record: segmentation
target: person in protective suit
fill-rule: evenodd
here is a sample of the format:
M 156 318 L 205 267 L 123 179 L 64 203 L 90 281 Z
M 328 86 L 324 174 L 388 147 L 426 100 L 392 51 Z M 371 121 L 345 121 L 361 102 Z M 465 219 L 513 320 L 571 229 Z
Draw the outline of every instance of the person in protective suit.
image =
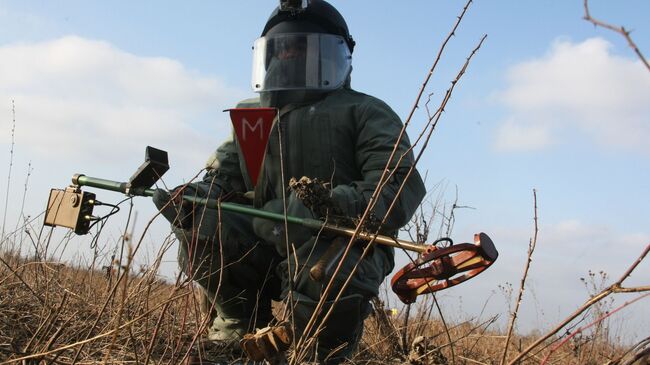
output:
M 400 139 L 393 160 L 389 160 L 403 125 L 398 116 L 381 100 L 353 90 L 350 85 L 351 57 L 355 43 L 342 16 L 333 6 L 322 0 L 305 1 L 284 1 L 273 11 L 253 49 L 252 88 L 260 97 L 239 102 L 238 108 L 271 107 L 279 110 L 270 136 L 262 169 L 256 186 L 252 184 L 236 138 L 232 138 L 221 145 L 209 160 L 202 181 L 185 186 L 183 193 L 224 200 L 243 195 L 251 199 L 252 204 L 268 211 L 302 217 L 325 218 L 306 206 L 288 188 L 289 178 L 307 177 L 330 183 L 333 210 L 342 216 L 357 218 L 363 214 L 385 168 L 395 172 L 381 191 L 373 210 L 374 216 L 386 220 L 380 232 L 394 235 L 411 218 L 424 196 L 425 188 L 416 169 L 407 177 L 415 163 L 406 134 Z M 287 233 L 284 224 L 234 213 L 195 206 L 169 204 L 169 194 L 158 189 L 153 200 L 168 220 L 180 242 L 179 263 L 183 271 L 200 285 L 205 294 L 209 318 L 208 339 L 221 344 L 235 344 L 245 334 L 268 325 L 273 320 L 271 300 L 284 301 L 292 311 L 290 317 L 297 340 L 314 310 L 331 275 L 318 283 L 309 277 L 309 270 L 335 238 L 290 225 Z M 378 287 L 395 266 L 393 248 L 378 245 L 367 252 L 317 338 L 313 358 L 319 362 L 336 363 L 351 355 L 360 340 L 364 320 L 371 311 L 369 300 L 378 294 Z M 335 288 L 326 299 L 326 311 L 353 267 L 360 259 L 364 247 L 357 245 L 351 250 L 335 280 Z M 395 200 L 390 215 L 385 215 Z

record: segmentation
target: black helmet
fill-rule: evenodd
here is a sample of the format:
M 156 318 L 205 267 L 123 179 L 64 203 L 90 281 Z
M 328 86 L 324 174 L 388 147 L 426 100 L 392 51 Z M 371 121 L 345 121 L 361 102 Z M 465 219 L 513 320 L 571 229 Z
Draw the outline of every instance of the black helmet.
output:
M 263 30 L 261 37 L 269 34 L 311 32 L 325 33 L 338 35 L 344 38 L 351 53 L 353 52 L 355 42 L 349 32 L 348 27 L 342 15 L 331 5 L 325 1 L 321 0 L 281 0 L 279 5 L 271 14 Z
M 251 83 L 253 91 L 259 92 L 263 106 L 280 107 L 288 103 L 299 103 L 317 100 L 332 91 L 349 84 L 351 69 L 352 52 L 355 43 L 349 33 L 347 25 L 340 13 L 333 6 L 322 0 L 281 0 L 280 5 L 273 11 L 266 24 L 260 38 L 255 41 L 253 47 L 253 63 Z

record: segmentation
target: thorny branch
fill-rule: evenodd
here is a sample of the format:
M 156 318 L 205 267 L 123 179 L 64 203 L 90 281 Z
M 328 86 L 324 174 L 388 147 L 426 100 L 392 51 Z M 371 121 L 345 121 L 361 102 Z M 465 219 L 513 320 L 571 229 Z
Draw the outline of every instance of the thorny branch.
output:
M 470 61 L 479 49 L 488 35 L 484 35 L 476 46 L 467 58 L 466 61 L 447 91 L 442 101 L 434 121 L 429 123 L 425 128 L 420 138 L 428 131 L 424 144 L 420 152 L 406 174 L 400 187 L 396 193 L 395 197 L 388 208 L 380 227 L 384 225 L 388 216 L 389 216 L 396 204 L 399 196 L 403 190 L 405 185 L 426 148 L 436 125 L 441 116 L 445 106 L 450 99 L 455 87 L 466 71 Z M 367 245 L 340 289 L 333 303 L 337 303 L 356 271 L 360 263 L 366 256 L 374 242 L 374 238 Z M 333 281 L 333 279 L 339 271 L 346 256 L 360 230 L 362 224 L 368 216 L 368 213 L 372 208 L 370 204 L 356 228 L 355 232 L 342 256 L 336 269 L 330 280 L 330 285 Z M 315 332 L 318 333 L 333 311 L 334 306 L 332 304 Z M 313 318 L 322 310 L 322 306 L 317 308 L 312 318 Z M 386 184 L 378 185 L 376 193 L 381 192 L 381 188 Z M 321 299 L 326 297 L 329 288 L 329 284 L 325 293 Z M 307 327 L 303 335 L 307 334 L 311 327 Z M 399 158 L 401 160 L 407 152 Z M 301 341 L 297 344 L 300 348 Z M 309 325 L 314 323 L 310 321 Z
M 647 255 L 650 250 L 650 244 L 648 244 L 642 253 L 637 259 L 620 278 L 619 280 L 588 300 L 573 313 L 553 329 L 530 345 L 507 364 L 513 365 L 523 358 L 527 354 L 532 350 L 559 331 L 593 305 L 613 293 L 620 293 L 639 292 L 650 291 L 650 286 L 644 286 L 628 288 L 623 287 L 623 283 L 631 274 L 639 264 Z
M 622 309 L 650 295 L 650 293 L 647 293 L 627 302 L 615 309 L 606 313 L 595 320 L 591 323 L 585 326 L 579 328 L 575 331 L 573 331 L 570 335 L 566 337 L 552 348 L 549 353 L 545 356 L 540 365 L 545 365 L 549 357 L 559 348 L 567 342 L 572 338 L 581 333 L 585 330 L 611 316 Z
M 588 3 L 588 0 L 584 0 L 584 8 L 585 14 L 583 19 L 590 22 L 595 26 L 599 26 L 613 31 L 620 34 L 625 38 L 629 45 L 634 51 L 649 71 L 650 71 L 650 65 L 643 55 L 638 47 L 635 43 L 630 36 L 631 31 L 625 29 L 625 27 L 623 26 L 618 27 L 594 18 L 590 15 Z
M 336 276 L 340 271 L 342 266 L 364 223 L 368 218 L 378 200 L 382 190 L 397 170 L 390 168 L 397 152 L 401 141 L 405 134 L 405 130 L 418 106 L 421 97 L 448 41 L 454 34 L 472 0 L 468 0 L 453 28 L 443 43 L 436 59 L 425 80 L 416 100 L 415 104 L 398 137 L 383 173 L 375 190 L 369 200 L 368 205 L 361 217 L 353 235 L 350 239 L 329 282 L 326 287 L 316 308 L 306 326 L 300 339 L 297 344 L 297 348 L 301 348 L 311 335 L 317 317 L 322 310 L 327 297 L 332 288 Z M 389 216 L 397 200 L 423 152 L 441 113 L 439 113 L 438 118 L 432 124 L 431 119 L 418 139 L 429 130 L 424 146 L 406 175 L 389 208 L 385 217 Z M 484 36 L 477 47 L 473 50 L 443 99 L 440 110 L 444 110 L 444 106 L 448 101 L 455 86 L 460 78 L 464 74 L 470 60 L 480 47 L 486 36 Z M 367 254 L 374 241 L 368 242 L 368 244 L 346 280 L 342 286 L 333 302 L 336 303 L 351 280 L 360 262 Z M 336 305 L 332 305 L 314 332 L 316 335 L 320 331 Z M 397 167 L 406 154 L 410 152 L 416 142 L 410 149 L 402 154 L 394 165 Z M 385 224 L 385 218 L 381 225 Z
M 505 341 L 501 360 L 500 364 L 504 364 L 506 360 L 510 339 L 512 335 L 518 312 L 525 288 L 525 284 L 532 259 L 532 255 L 536 247 L 538 231 L 537 198 L 535 189 L 533 189 L 534 207 L 534 230 L 533 237 L 530 241 L 528 250 L 527 259 L 523 275 L 521 279 L 519 291 L 514 311 L 512 313 Z

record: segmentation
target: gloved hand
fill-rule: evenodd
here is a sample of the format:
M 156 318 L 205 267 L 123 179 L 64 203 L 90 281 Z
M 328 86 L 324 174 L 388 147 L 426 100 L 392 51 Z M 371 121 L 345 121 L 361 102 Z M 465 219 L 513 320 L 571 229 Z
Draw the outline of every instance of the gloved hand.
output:
M 153 202 L 164 217 L 175 227 L 185 229 L 190 229 L 192 226 L 192 211 L 193 207 L 192 203 L 183 200 L 181 195 L 193 195 L 196 193 L 196 189 L 191 185 L 183 185 L 173 189 L 169 192 L 163 189 L 156 189 L 152 197 Z M 184 186 L 185 188 L 182 193 L 177 194 L 179 189 L 183 188 Z M 172 196 L 177 196 L 172 202 L 171 200 Z
M 256 235 L 262 238 L 266 241 L 275 245 L 277 251 L 286 256 L 286 244 L 285 221 L 273 221 L 257 217 L 253 219 L 253 229 Z M 287 200 L 287 215 L 304 218 L 316 218 L 310 210 L 298 199 L 294 193 L 291 193 Z M 307 241 L 313 236 L 313 232 L 308 228 L 298 225 L 289 224 L 289 246 L 294 245 L 298 247 Z M 284 214 L 284 207 L 282 199 L 275 199 L 266 203 L 262 209 L 268 211 L 280 214 Z
M 218 199 L 222 194 L 222 190 L 221 186 L 210 178 L 206 180 L 179 186 L 169 191 L 158 189 L 153 193 L 153 202 L 157 206 L 161 213 L 172 225 L 172 230 L 181 242 L 187 242 L 193 239 L 204 240 L 213 240 L 218 232 L 219 214 L 217 210 L 208 208 L 203 205 L 193 203 L 182 199 L 181 195 L 203 198 Z

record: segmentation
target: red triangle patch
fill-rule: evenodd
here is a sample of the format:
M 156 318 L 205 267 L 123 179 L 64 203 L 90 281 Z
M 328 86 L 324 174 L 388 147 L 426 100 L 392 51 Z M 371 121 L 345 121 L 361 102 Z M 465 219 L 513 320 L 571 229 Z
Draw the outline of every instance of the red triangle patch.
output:
M 256 185 L 262 165 L 273 122 L 279 111 L 274 108 L 240 108 L 236 109 L 229 109 L 231 119 L 237 138 L 239 144 L 245 160 L 248 173 L 252 181 L 253 185 Z

